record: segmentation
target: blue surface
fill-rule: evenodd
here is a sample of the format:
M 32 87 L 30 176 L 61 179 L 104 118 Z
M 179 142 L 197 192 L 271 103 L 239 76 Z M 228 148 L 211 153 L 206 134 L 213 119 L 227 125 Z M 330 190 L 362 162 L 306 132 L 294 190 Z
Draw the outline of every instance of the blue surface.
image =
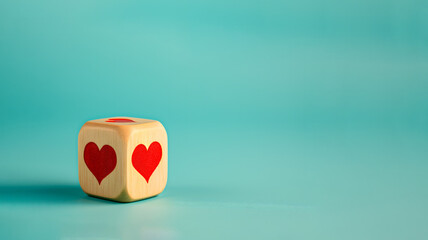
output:
M 0 1 L 0 239 L 336 239 L 428 239 L 428 233 L 428 5 L 427 1 L 312 1 L 166 1 L 145 3 L 138 1 Z M 88 120 L 113 116 L 130 116 L 161 120 L 169 135 L 169 177 L 167 187 L 159 197 L 128 204 L 120 204 L 88 197 L 79 188 L 77 170 L 77 134 L 82 124 Z

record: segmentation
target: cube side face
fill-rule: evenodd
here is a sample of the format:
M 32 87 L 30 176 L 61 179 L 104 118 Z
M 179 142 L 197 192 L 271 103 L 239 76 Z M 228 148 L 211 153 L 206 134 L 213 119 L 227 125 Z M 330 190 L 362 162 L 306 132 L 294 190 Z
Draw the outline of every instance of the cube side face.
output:
M 165 187 L 167 182 L 168 166 L 168 151 L 167 134 L 165 129 L 161 123 L 157 121 L 133 126 L 127 137 L 127 164 L 126 168 L 127 174 L 126 181 L 127 191 L 130 199 L 134 201 L 151 197 L 157 195 L 162 192 Z
M 125 138 L 118 127 L 88 122 L 84 124 L 79 133 L 78 142 L 78 159 L 79 181 L 84 192 L 93 196 L 115 200 L 124 195 L 126 176 L 126 160 Z

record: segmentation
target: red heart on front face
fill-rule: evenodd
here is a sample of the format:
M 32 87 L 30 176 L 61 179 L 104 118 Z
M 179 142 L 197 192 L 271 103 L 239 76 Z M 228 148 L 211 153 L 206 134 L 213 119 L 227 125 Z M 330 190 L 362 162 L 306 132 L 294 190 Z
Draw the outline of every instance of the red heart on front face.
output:
M 151 176 L 159 164 L 162 157 L 162 148 L 159 142 L 155 142 L 151 143 L 148 150 L 144 144 L 139 144 L 134 150 L 132 156 L 132 163 L 134 167 L 145 179 L 147 183 L 148 183 Z
M 105 145 L 99 150 L 97 145 L 93 142 L 89 142 L 85 147 L 84 152 L 84 160 L 87 166 L 96 178 L 100 185 L 102 180 L 112 172 L 115 168 L 117 161 L 115 150 L 109 145 Z

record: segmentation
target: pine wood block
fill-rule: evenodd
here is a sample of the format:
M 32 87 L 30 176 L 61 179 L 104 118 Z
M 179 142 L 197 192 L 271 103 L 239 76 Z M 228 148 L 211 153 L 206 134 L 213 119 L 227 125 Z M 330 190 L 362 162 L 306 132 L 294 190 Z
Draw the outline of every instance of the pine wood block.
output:
M 166 185 L 167 179 L 168 157 L 167 135 L 164 127 L 160 122 L 153 120 L 125 117 L 115 117 L 88 121 L 82 127 L 79 133 L 78 142 L 78 158 L 79 180 L 81 186 L 84 192 L 88 195 L 120 202 L 131 202 L 151 197 L 157 195 L 162 192 Z

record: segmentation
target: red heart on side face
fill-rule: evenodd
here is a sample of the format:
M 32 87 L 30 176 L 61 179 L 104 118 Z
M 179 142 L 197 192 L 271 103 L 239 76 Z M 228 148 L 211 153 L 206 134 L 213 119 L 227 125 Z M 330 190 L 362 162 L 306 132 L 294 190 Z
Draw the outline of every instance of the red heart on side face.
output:
M 96 178 L 100 185 L 102 180 L 112 172 L 115 168 L 117 161 L 115 150 L 109 145 L 105 145 L 99 150 L 97 145 L 93 142 L 89 142 L 85 147 L 84 152 L 84 160 L 88 168 Z
M 151 176 L 159 164 L 162 157 L 162 148 L 159 142 L 155 142 L 151 143 L 148 150 L 144 144 L 139 144 L 134 150 L 132 156 L 132 163 L 134 167 L 145 179 L 147 183 L 148 183 Z

